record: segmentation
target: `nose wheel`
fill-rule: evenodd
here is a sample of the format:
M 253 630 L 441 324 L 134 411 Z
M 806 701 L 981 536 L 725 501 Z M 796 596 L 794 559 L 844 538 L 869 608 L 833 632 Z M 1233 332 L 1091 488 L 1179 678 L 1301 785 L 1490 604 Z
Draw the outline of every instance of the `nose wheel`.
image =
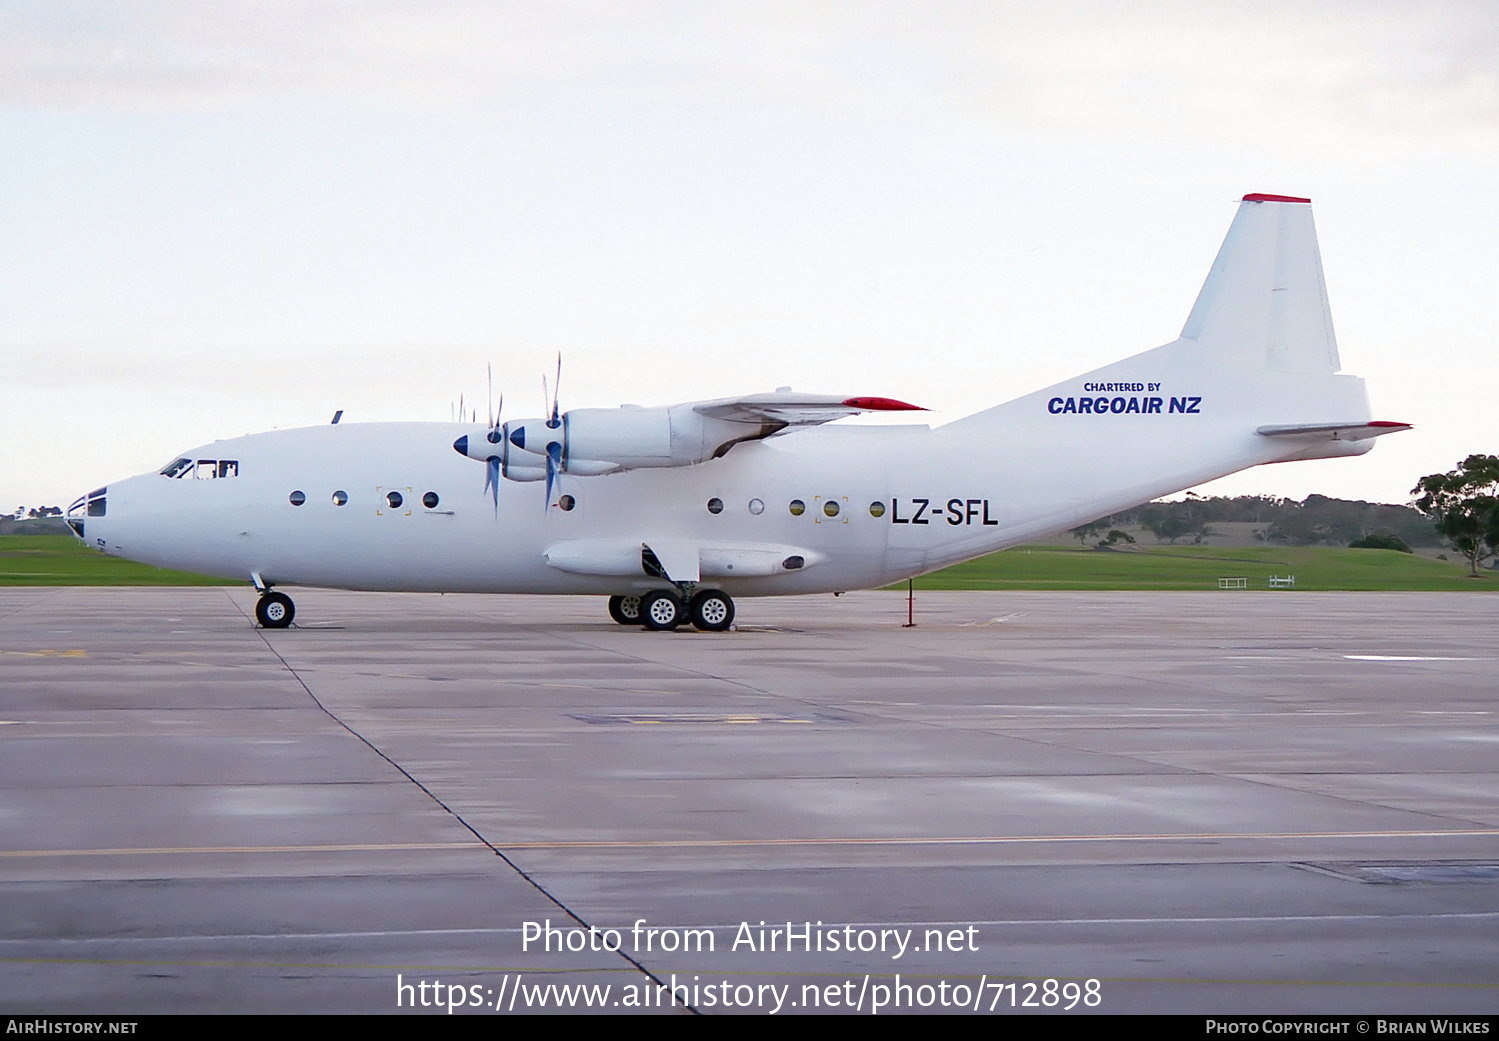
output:
M 295 615 L 295 608 L 292 599 L 283 593 L 268 591 L 261 594 L 255 606 L 255 616 L 261 627 L 269 629 L 280 629 L 290 627 Z

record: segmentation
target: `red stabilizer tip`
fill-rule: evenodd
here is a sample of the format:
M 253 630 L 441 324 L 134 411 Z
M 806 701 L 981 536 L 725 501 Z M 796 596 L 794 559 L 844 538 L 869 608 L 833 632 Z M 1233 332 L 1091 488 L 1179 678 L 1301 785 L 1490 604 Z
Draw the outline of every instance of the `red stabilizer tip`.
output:
M 1371 421 L 1368 425 L 1372 427 L 1391 428 L 1409 428 L 1411 424 L 1401 422 L 1389 421 Z
M 871 411 L 927 411 L 924 407 L 914 405 L 890 398 L 882 397 L 865 396 L 846 399 L 842 404 L 848 407 Z
M 1254 193 L 1243 196 L 1243 202 L 1277 202 L 1308 203 L 1312 202 L 1309 198 L 1305 198 L 1271 194 Z

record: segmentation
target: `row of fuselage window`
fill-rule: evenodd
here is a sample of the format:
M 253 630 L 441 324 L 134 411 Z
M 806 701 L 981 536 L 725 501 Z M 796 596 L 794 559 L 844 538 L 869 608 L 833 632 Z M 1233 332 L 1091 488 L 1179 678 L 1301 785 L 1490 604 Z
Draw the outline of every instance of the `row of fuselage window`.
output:
M 405 497 L 400 491 L 391 491 L 384 494 L 385 503 L 389 509 L 398 509 L 405 505 Z M 428 509 L 434 509 L 439 505 L 440 499 L 436 492 L 428 491 L 421 496 L 421 504 Z M 350 500 L 349 494 L 343 490 L 338 490 L 332 493 L 330 500 L 334 506 L 346 506 Z M 288 497 L 289 503 L 295 507 L 300 507 L 308 501 L 306 494 L 300 490 L 294 490 Z
M 822 501 L 820 507 L 823 514 L 829 518 L 836 518 L 844 511 L 841 500 L 829 498 Z M 797 517 L 804 515 L 808 510 L 808 504 L 802 499 L 791 499 L 787 505 L 788 513 Z M 722 499 L 715 497 L 707 500 L 706 507 L 710 514 L 718 515 L 724 512 L 726 507 Z M 748 512 L 757 516 L 764 513 L 766 506 L 763 500 L 754 497 L 746 505 Z M 868 510 L 871 517 L 880 518 L 886 513 L 886 507 L 883 502 L 876 501 L 869 504 Z
M 839 500 L 829 498 L 821 503 L 822 513 L 829 518 L 836 518 L 842 513 L 842 506 Z M 400 491 L 389 491 L 384 496 L 387 507 L 394 510 L 405 506 L 405 498 Z M 788 512 L 793 516 L 801 516 L 807 512 L 807 503 L 801 499 L 791 499 L 788 504 Z M 421 498 L 421 504 L 427 509 L 435 509 L 440 503 L 440 497 L 434 491 L 426 491 Z M 710 514 L 718 515 L 724 512 L 726 503 L 720 498 L 714 497 L 707 500 L 706 507 Z M 759 516 L 764 513 L 766 507 L 763 499 L 753 498 L 745 506 L 750 514 Z M 556 505 L 565 512 L 570 512 L 576 507 L 577 501 L 573 495 L 563 494 Z M 300 507 L 307 502 L 307 495 L 301 490 L 293 490 L 287 499 L 293 507 Z M 332 492 L 330 499 L 333 505 L 341 507 L 349 503 L 349 494 L 343 490 Z M 871 517 L 880 518 L 886 513 L 884 502 L 876 501 L 869 504 L 868 510 Z

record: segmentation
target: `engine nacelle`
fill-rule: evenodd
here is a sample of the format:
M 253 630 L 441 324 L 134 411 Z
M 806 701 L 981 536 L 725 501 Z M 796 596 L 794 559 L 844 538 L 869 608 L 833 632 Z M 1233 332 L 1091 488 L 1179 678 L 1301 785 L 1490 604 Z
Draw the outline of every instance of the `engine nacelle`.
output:
M 920 411 L 919 407 L 889 398 L 794 394 L 784 386 L 772 393 L 662 407 L 623 406 L 616 409 L 574 409 L 554 419 L 531 419 L 507 422 L 500 429 L 483 428 L 455 440 L 453 448 L 461 454 L 499 468 L 506 478 L 519 481 L 549 480 L 556 474 L 591 476 L 636 469 L 689 466 L 722 456 L 736 444 L 767 438 L 791 426 L 816 425 L 866 411 Z
M 689 466 L 715 457 L 739 441 L 760 439 L 784 427 L 781 422 L 748 423 L 705 416 L 689 404 L 666 407 L 646 408 L 635 407 L 574 409 L 562 415 L 557 428 L 540 419 L 508 422 L 503 428 L 506 454 L 502 455 L 507 477 L 513 469 L 540 467 L 545 471 L 547 454 L 554 453 L 561 473 L 589 476 L 634 469 Z

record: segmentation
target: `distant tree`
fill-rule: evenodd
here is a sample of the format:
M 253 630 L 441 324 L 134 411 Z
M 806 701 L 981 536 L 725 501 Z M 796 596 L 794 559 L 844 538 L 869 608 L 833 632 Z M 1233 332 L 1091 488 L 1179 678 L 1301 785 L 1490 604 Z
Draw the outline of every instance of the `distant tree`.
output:
M 1085 542 L 1102 534 L 1107 526 L 1108 517 L 1093 522 L 1072 528 L 1069 533 L 1073 535 L 1081 543 Z
M 1414 552 L 1405 541 L 1398 536 L 1387 532 L 1376 532 L 1348 543 L 1349 548 L 1360 548 L 1393 550 L 1409 554 Z
M 1144 510 L 1141 515 L 1141 524 L 1161 542 L 1175 543 L 1179 539 L 1192 535 L 1195 544 L 1201 544 L 1205 537 L 1215 534 L 1211 527 L 1198 516 L 1194 516 L 1194 504 L 1187 504 L 1185 509 L 1171 509 L 1183 504 L 1167 503 L 1157 505 L 1168 508 Z
M 1424 476 L 1410 493 L 1415 496 L 1414 507 L 1433 521 L 1437 530 L 1469 561 L 1471 577 L 1478 577 L 1480 563 L 1499 552 L 1499 456 L 1475 454 L 1465 458 L 1453 472 Z
M 1143 525 L 1161 542 L 1175 543 L 1177 539 L 1192 532 L 1193 528 L 1192 522 L 1183 517 L 1168 514 L 1163 516 L 1159 515 L 1150 515 L 1142 518 Z
M 1344 500 L 1313 494 L 1303 502 L 1267 496 L 1211 497 L 1192 496 L 1176 501 L 1155 501 L 1120 511 L 1098 523 L 1111 527 L 1137 525 L 1155 533 L 1162 542 L 1198 537 L 1207 538 L 1213 534 L 1210 523 L 1247 523 L 1255 525 L 1254 537 L 1265 542 L 1300 545 L 1317 543 L 1343 545 L 1372 533 L 1384 532 L 1396 535 L 1410 546 L 1436 546 L 1443 543 L 1430 521 L 1410 505 L 1396 505 Z M 1168 518 L 1186 525 L 1163 525 Z
M 1096 549 L 1110 549 L 1121 543 L 1135 544 L 1136 540 L 1125 531 L 1116 528 L 1110 530 L 1104 538 L 1098 542 Z

